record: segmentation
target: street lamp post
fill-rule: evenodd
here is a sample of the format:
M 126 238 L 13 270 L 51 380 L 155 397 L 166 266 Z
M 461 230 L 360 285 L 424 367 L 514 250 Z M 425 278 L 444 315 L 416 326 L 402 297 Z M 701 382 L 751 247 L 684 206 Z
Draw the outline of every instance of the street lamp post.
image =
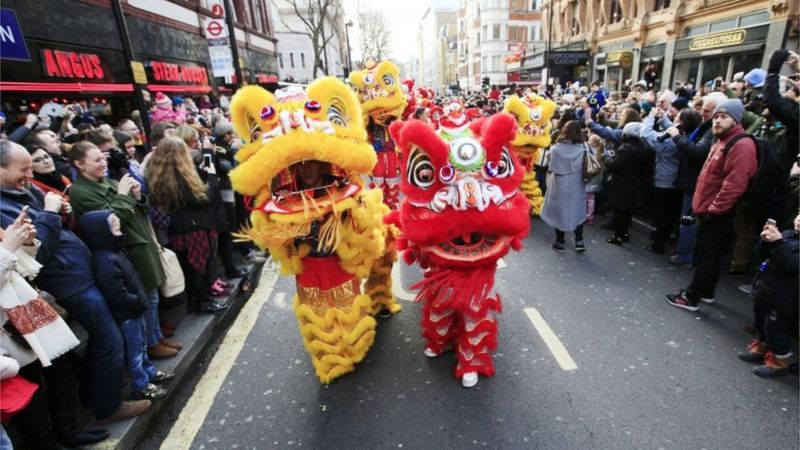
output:
M 350 72 L 352 72 L 351 48 L 350 46 L 349 35 L 349 28 L 353 26 L 353 24 L 352 20 L 348 20 L 348 21 L 345 25 L 346 40 L 347 46 L 347 51 L 348 73 L 348 77 Z

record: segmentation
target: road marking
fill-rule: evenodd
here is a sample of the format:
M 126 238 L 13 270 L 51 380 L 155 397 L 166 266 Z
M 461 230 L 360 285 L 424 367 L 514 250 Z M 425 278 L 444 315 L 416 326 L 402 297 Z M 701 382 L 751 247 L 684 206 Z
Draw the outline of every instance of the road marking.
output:
M 398 262 L 393 265 L 391 276 L 392 278 L 392 288 L 394 296 L 398 299 L 406 301 L 413 302 L 416 300 L 416 295 L 405 290 L 402 279 L 402 273 L 401 268 L 402 262 Z
M 568 371 L 577 369 L 577 365 L 571 357 L 566 349 L 536 308 L 530 307 L 524 309 L 526 314 L 549 349 L 563 370 Z
M 504 261 L 503 258 L 499 258 L 496 264 L 498 269 L 501 269 L 507 267 L 507 265 Z
M 214 400 L 244 345 L 246 340 L 257 320 L 260 312 L 270 297 L 278 276 L 278 272 L 272 269 L 271 264 L 265 264 L 262 270 L 259 286 L 253 293 L 250 299 L 246 302 L 235 321 L 230 328 L 206 371 L 197 385 L 191 397 L 183 409 L 160 448 L 166 450 L 189 449 L 213 404 Z

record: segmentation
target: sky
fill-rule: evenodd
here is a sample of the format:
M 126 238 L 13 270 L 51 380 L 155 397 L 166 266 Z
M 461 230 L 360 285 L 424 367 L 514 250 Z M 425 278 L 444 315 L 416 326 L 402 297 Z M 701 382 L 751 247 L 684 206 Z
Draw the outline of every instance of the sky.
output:
M 433 5 L 434 0 L 343 0 L 346 17 L 345 22 L 349 19 L 353 21 L 355 25 L 350 29 L 350 43 L 354 60 L 361 60 L 357 15 L 359 4 L 382 10 L 390 23 L 392 41 L 390 54 L 392 58 L 404 63 L 412 56 L 417 56 L 417 42 L 418 26 L 423 15 L 427 8 Z M 436 0 L 436 4 L 454 8 L 458 6 L 458 0 Z

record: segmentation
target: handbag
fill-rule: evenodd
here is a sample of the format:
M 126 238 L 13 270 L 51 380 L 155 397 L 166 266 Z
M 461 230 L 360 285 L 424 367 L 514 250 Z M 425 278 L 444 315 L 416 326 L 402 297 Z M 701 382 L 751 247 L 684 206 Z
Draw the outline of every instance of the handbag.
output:
M 155 232 L 155 231 L 150 223 L 150 229 L 153 240 L 157 246 L 159 251 L 159 256 L 163 269 L 165 275 L 165 279 L 159 287 L 159 291 L 162 297 L 169 298 L 179 295 L 185 291 L 185 277 L 176 254 L 171 250 L 160 245 Z
M 593 179 L 601 172 L 602 168 L 598 160 L 594 154 L 589 151 L 588 147 L 584 150 L 583 167 L 583 179 L 585 183 L 589 182 Z

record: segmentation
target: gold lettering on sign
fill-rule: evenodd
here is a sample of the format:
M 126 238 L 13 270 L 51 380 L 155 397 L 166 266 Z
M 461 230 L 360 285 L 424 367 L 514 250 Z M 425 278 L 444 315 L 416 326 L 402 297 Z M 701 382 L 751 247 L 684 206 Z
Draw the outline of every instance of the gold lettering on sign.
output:
M 746 35 L 746 30 L 741 29 L 729 32 L 718 33 L 695 38 L 690 41 L 689 50 L 692 51 L 703 50 L 738 45 L 744 42 Z

